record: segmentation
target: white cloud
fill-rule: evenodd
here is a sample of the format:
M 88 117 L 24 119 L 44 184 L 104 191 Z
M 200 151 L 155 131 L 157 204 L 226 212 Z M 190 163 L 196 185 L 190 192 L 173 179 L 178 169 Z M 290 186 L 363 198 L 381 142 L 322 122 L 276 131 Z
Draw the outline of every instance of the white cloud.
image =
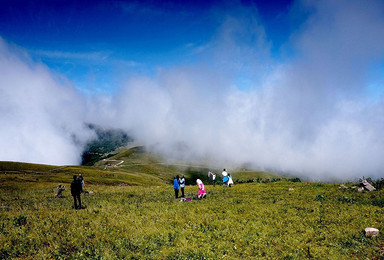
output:
M 179 67 L 160 71 L 154 78 L 139 78 L 129 81 L 115 102 L 119 112 L 114 123 L 136 134 L 139 139 L 168 154 L 192 158 L 209 158 L 216 163 L 231 165 L 250 163 L 262 169 L 272 169 L 304 175 L 317 179 L 336 179 L 368 176 L 379 177 L 384 166 L 383 155 L 384 141 L 383 103 L 379 100 L 374 103 L 362 96 L 368 84 L 365 76 L 374 62 L 384 57 L 384 32 L 379 28 L 384 28 L 384 20 L 380 14 L 384 11 L 383 6 L 373 1 L 366 4 L 359 1 L 309 1 L 306 8 L 312 8 L 312 13 L 299 31 L 291 37 L 291 46 L 298 55 L 284 64 L 275 64 L 270 57 L 270 46 L 263 28 L 255 17 L 250 16 L 246 9 L 240 16 L 228 16 L 209 48 L 201 52 L 201 63 L 190 67 Z M 245 76 L 253 80 L 253 88 L 244 90 L 235 86 L 237 77 Z
M 56 51 L 42 50 L 36 50 L 32 52 L 37 55 L 49 58 L 58 59 L 80 59 L 95 60 L 104 59 L 108 58 L 108 54 L 99 52 L 91 52 L 87 53 L 71 52 Z
M 310 11 L 307 19 L 300 29 L 292 35 L 288 44 L 295 54 L 291 59 L 283 62 L 273 60 L 270 56 L 270 46 L 267 35 L 259 19 L 245 8 L 237 8 L 235 13 L 226 17 L 216 36 L 198 52 L 200 62 L 192 66 L 181 66 L 168 69 L 159 69 L 155 76 L 131 77 L 116 96 L 99 96 L 85 101 L 70 86 L 58 84 L 48 70 L 40 65 L 29 65 L 6 49 L 6 44 L 2 42 L 0 67 L 8 75 L 0 80 L 1 124 L 7 126 L 1 130 L 0 145 L 12 148 L 0 155 L 1 160 L 24 160 L 40 162 L 59 163 L 64 157 L 66 161 L 76 161 L 81 149 L 71 141 L 73 132 L 82 142 L 89 134 L 81 135 L 84 121 L 98 123 L 104 126 L 123 128 L 132 133 L 137 140 L 169 156 L 189 159 L 208 158 L 216 166 L 228 167 L 249 163 L 261 169 L 271 169 L 298 174 L 316 179 L 354 178 L 363 176 L 382 177 L 384 146 L 384 108 L 382 98 L 367 98 L 365 89 L 371 84 L 367 79 L 370 69 L 384 58 L 384 5 L 379 1 L 301 1 L 297 4 Z M 248 79 L 248 87 L 236 85 L 240 79 Z M 53 144 L 45 141 L 46 136 Z
M 83 121 L 85 112 L 84 99 L 77 94 L 72 86 L 60 84 L 45 66 L 39 64 L 35 64 L 17 48 L 9 45 L 0 38 L 0 70 L 3 74 L 0 78 L 0 144 L 2 148 L 0 152 L 0 159 L 4 160 L 54 164 L 79 164 L 83 141 L 91 134 L 84 129 Z

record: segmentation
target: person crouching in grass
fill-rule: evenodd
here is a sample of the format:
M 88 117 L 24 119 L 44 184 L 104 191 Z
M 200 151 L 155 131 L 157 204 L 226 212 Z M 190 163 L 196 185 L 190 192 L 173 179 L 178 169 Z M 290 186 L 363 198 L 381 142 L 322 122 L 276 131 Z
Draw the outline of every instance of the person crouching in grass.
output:
M 198 193 L 198 199 L 206 198 L 206 191 L 203 183 L 199 178 L 198 180 L 197 178 L 196 183 L 199 188 Z
M 54 196 L 56 198 L 63 198 L 63 195 L 62 194 L 65 189 L 65 186 L 61 184 L 60 183 L 56 189 L 56 192 Z

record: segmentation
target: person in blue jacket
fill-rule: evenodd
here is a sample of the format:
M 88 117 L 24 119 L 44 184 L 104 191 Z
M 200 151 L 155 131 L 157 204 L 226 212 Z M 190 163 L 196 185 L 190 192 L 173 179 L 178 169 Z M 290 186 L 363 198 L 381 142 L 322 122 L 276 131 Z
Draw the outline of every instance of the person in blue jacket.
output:
M 173 186 L 175 193 L 175 197 L 177 200 L 179 191 L 180 186 L 179 181 L 179 177 L 177 174 L 176 178 L 175 176 L 173 182 Z
M 227 169 L 223 169 L 222 175 L 223 179 L 223 188 L 227 187 L 228 183 L 228 174 L 226 170 Z

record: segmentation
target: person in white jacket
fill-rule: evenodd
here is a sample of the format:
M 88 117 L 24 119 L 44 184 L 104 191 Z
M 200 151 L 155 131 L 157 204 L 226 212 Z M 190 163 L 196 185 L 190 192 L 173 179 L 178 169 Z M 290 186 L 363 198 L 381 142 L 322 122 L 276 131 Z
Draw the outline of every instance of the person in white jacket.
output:
M 231 187 L 234 183 L 231 175 L 229 173 L 228 175 L 228 186 Z
M 181 197 L 184 198 L 185 196 L 184 192 L 185 186 L 185 178 L 183 174 L 180 180 L 180 188 L 182 193 Z

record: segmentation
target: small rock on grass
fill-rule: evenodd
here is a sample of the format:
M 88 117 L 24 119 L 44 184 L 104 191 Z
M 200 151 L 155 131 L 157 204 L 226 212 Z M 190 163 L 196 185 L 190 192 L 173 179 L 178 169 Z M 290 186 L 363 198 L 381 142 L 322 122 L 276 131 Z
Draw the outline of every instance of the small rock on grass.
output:
M 379 230 L 375 228 L 373 228 L 367 227 L 369 228 L 365 228 L 365 236 L 368 237 L 373 237 L 378 235 Z

